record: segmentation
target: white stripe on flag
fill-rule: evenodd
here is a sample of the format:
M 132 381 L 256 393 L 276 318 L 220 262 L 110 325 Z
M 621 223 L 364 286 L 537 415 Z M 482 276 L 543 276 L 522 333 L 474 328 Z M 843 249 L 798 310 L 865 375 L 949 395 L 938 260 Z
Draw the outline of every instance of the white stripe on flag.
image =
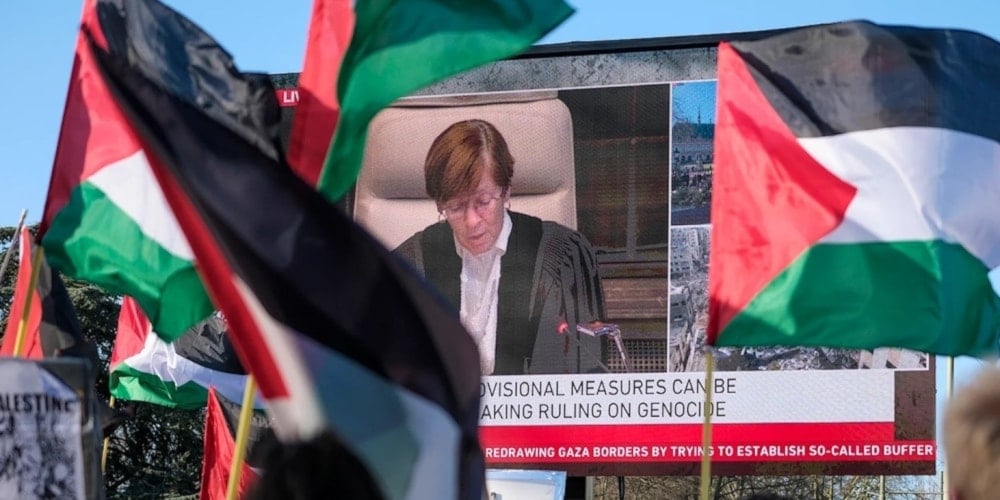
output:
M 1000 194 L 1000 145 L 982 137 L 952 130 L 922 127 L 898 127 L 854 132 L 828 137 L 798 139 L 801 146 L 832 173 L 859 190 L 848 207 L 844 222 L 821 240 L 825 243 L 844 243 L 941 240 L 959 244 L 991 269 L 1000 265 L 1000 210 L 995 210 Z
M 228 400 L 238 402 L 242 401 L 247 376 L 213 370 L 192 361 L 178 354 L 174 345 L 164 342 L 150 327 L 146 333 L 142 350 L 126 359 L 121 363 L 139 371 L 151 374 L 162 380 L 171 382 L 178 387 L 190 382 L 196 383 L 207 390 L 211 386 L 215 386 L 217 392 Z M 255 402 L 255 407 L 263 409 L 263 401 L 259 396 Z
M 134 154 L 108 165 L 85 180 L 100 189 L 107 197 L 136 223 L 147 237 L 157 243 L 171 254 L 189 261 L 194 259 L 193 253 L 172 211 L 168 205 L 143 151 L 139 150 Z

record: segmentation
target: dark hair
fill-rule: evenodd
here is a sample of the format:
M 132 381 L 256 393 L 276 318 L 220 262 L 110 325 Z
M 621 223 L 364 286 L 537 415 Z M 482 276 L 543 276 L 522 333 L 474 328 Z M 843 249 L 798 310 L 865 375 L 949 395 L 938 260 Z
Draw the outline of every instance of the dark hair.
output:
M 269 449 L 264 458 L 264 469 L 246 497 L 249 500 L 267 500 L 277 498 L 283 500 L 309 500 L 319 498 L 346 498 L 364 500 L 383 500 L 383 494 L 364 464 L 331 432 L 326 432 L 305 442 L 278 444 Z
M 488 168 L 496 184 L 506 192 L 509 188 L 513 172 L 514 160 L 502 135 L 491 123 L 477 119 L 456 122 L 442 132 L 433 142 L 428 152 L 425 162 L 425 187 L 429 197 L 440 203 L 471 192 L 478 184 L 484 171 Z

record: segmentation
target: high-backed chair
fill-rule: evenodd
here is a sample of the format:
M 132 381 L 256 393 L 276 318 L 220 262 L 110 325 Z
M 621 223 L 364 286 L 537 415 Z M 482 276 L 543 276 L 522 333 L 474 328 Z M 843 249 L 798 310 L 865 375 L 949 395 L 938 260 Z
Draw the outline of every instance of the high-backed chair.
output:
M 558 99 L 554 91 L 423 98 L 407 98 L 378 114 L 370 124 L 363 165 L 355 192 L 354 217 L 391 250 L 416 232 L 439 220 L 436 204 L 426 194 L 423 168 L 426 155 L 433 140 L 450 125 L 461 120 L 476 118 L 492 122 L 505 138 L 515 162 L 512 183 L 511 209 L 556 222 L 575 229 L 577 224 L 572 122 L 568 108 Z

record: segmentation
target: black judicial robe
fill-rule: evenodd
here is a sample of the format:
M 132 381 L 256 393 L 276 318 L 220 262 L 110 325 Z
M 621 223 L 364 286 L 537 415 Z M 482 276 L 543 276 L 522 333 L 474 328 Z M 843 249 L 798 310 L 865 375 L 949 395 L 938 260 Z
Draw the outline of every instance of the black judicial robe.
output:
M 497 322 L 495 375 L 581 373 L 602 371 L 604 356 L 601 339 L 576 333 L 575 324 L 605 319 L 604 297 L 593 248 L 581 234 L 558 224 L 515 212 L 508 212 L 513 224 L 505 255 L 501 259 Z M 453 233 L 446 221 L 431 225 L 404 242 L 395 250 L 428 279 L 457 310 L 460 306 L 460 287 L 461 259 L 456 252 Z M 570 328 L 559 328 L 565 322 Z

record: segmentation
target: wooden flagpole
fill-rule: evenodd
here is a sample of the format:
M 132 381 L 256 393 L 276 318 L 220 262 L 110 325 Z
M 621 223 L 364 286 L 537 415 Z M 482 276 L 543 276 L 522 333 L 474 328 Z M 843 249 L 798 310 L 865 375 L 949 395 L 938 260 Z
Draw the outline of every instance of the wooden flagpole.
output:
M 714 413 L 710 410 L 711 406 L 713 387 L 712 382 L 713 376 L 714 356 L 712 347 L 706 345 L 705 354 L 705 361 L 706 365 L 705 374 L 705 400 L 702 439 L 702 453 L 700 487 L 700 500 L 709 500 L 711 497 L 710 493 L 711 475 L 710 467 L 711 461 L 711 414 Z
M 256 383 L 252 375 L 247 375 L 241 410 L 238 425 L 232 462 L 228 479 L 226 499 L 231 500 L 237 500 L 241 473 L 248 443 L 251 420 L 254 409 L 254 398 L 256 390 Z
M 5 254 L 2 264 L 0 264 L 0 282 L 1 284 L 4 276 L 15 246 L 18 245 L 21 231 L 26 217 L 27 209 L 23 209 L 20 215 L 20 217 L 14 233 L 14 239 Z
M 31 261 L 31 272 L 29 281 L 29 285 L 24 302 L 21 317 L 19 321 L 13 352 L 13 357 L 20 357 L 23 346 L 31 310 L 30 305 L 37 285 L 39 268 L 41 264 L 44 252 L 43 248 L 39 246 Z

